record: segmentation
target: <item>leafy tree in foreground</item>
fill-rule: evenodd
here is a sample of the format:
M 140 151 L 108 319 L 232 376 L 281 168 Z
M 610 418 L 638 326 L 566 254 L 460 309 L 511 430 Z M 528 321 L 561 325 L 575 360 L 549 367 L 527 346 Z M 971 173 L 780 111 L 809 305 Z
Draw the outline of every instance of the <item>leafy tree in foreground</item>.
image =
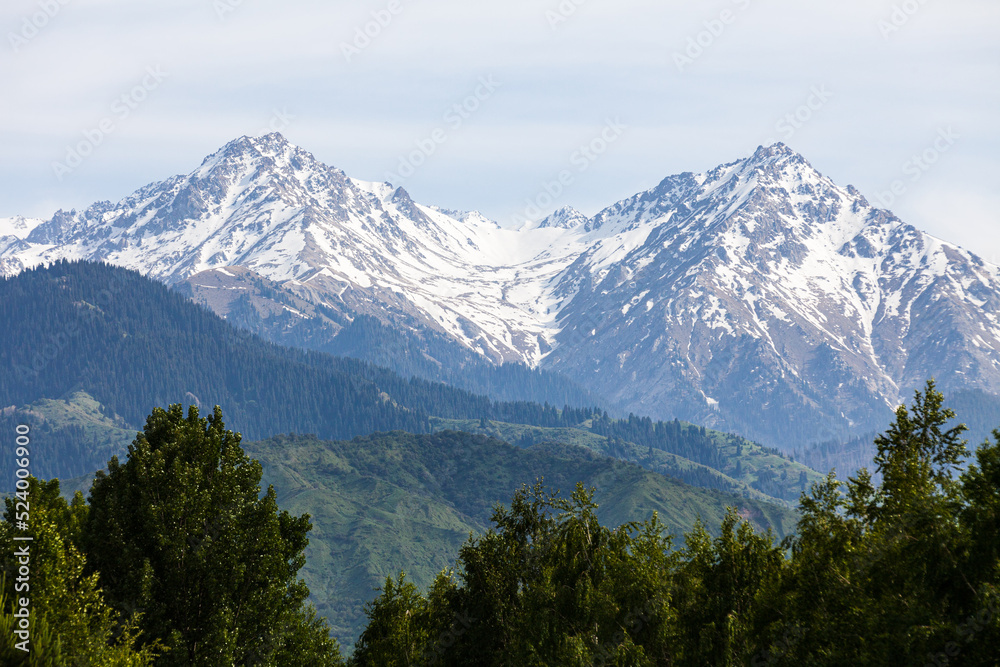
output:
M 424 599 L 405 579 L 388 579 L 380 597 L 368 606 L 370 624 L 359 640 L 351 663 L 357 665 L 468 665 L 496 666 L 567 665 L 657 665 L 670 660 L 670 587 L 675 558 L 656 516 L 641 524 L 627 524 L 614 530 L 599 525 L 594 513 L 593 492 L 579 486 L 568 500 L 545 492 L 540 484 L 516 491 L 509 508 L 498 506 L 493 513 L 493 528 L 482 536 L 470 538 L 460 551 L 457 576 L 442 572 Z
M 60 494 L 58 480 L 41 481 L 29 476 L 23 495 L 5 499 L 6 510 L 0 528 L 0 568 L 4 582 L 0 594 L 0 665 L 36 665 L 96 667 L 141 667 L 152 664 L 159 648 L 154 641 L 141 650 L 133 648 L 137 638 L 136 617 L 126 619 L 123 627 L 118 626 L 117 615 L 105 602 L 97 586 L 97 574 L 85 574 L 85 557 L 80 548 L 81 531 L 88 509 L 79 492 L 69 504 Z M 19 649 L 15 644 L 23 640 L 14 634 L 20 619 L 13 614 L 21 607 L 14 602 L 22 597 L 29 600 L 29 641 Z M 15 530 L 17 515 L 23 515 L 24 507 L 28 508 L 31 542 L 13 540 L 14 536 L 25 533 Z M 24 562 L 16 554 L 25 549 L 30 576 L 16 588 L 19 564 Z
M 755 647 L 754 624 L 758 610 L 770 584 L 780 576 L 784 564 L 781 549 L 776 546 L 772 533 L 759 534 L 731 508 L 722 524 L 720 536 L 713 541 L 701 523 L 687 535 L 676 593 L 680 637 L 677 643 L 678 664 L 740 665 Z
M 246 456 L 240 444 L 240 435 L 225 429 L 220 408 L 205 420 L 192 406 L 185 417 L 181 405 L 173 405 L 167 410 L 156 408 L 129 449 L 126 463 L 111 459 L 107 474 L 99 474 L 90 492 L 90 511 L 82 533 L 90 568 L 98 573 L 108 600 L 127 614 L 139 611 L 142 640 L 160 639 L 168 650 L 157 665 L 327 665 L 340 663 L 339 651 L 325 626 L 305 604 L 308 591 L 296 574 L 303 564 L 310 517 L 294 517 L 278 509 L 273 488 L 260 495 L 261 466 Z
M 792 555 L 788 571 L 761 615 L 760 630 L 767 660 L 759 664 L 903 664 L 996 665 L 1000 659 L 998 652 L 1000 562 L 997 558 L 997 509 L 1000 505 L 1000 443 L 984 444 L 977 453 L 980 463 L 958 479 L 954 474 L 966 452 L 962 426 L 947 427 L 956 414 L 943 407 L 943 397 L 930 381 L 923 392 L 917 392 L 911 409 L 901 405 L 889 430 L 876 439 L 876 463 L 884 481 L 877 489 L 865 469 L 842 485 L 832 474 L 802 499 L 798 535 L 789 542 Z M 791 633 L 795 641 L 781 641 Z

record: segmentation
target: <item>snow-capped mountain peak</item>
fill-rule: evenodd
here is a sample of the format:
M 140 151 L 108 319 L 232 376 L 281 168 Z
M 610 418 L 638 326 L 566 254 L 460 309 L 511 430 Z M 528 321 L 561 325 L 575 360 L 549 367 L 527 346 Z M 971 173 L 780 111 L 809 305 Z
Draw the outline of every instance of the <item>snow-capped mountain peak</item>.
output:
M 481 214 L 419 204 L 402 187 L 353 179 L 277 134 L 235 139 L 205 159 L 195 171 L 143 187 L 119 203 L 99 202 L 84 211 L 58 212 L 48 221 L 0 219 L 0 269 L 7 275 L 59 258 L 102 260 L 139 270 L 171 284 L 204 271 L 234 266 L 259 274 L 345 320 L 367 313 L 404 328 L 436 330 L 495 361 L 517 361 L 558 370 L 641 414 L 685 418 L 736 430 L 770 442 L 797 429 L 798 442 L 832 438 L 880 425 L 887 410 L 931 375 L 943 385 L 1000 393 L 1000 275 L 997 268 L 961 249 L 923 233 L 868 202 L 855 188 L 836 185 L 785 144 L 760 147 L 750 156 L 700 174 L 682 172 L 589 218 L 568 206 L 521 230 L 504 229 Z
M 569 206 L 558 209 L 538 223 L 535 227 L 540 229 L 545 228 L 572 229 L 587 224 L 589 218 L 574 208 Z

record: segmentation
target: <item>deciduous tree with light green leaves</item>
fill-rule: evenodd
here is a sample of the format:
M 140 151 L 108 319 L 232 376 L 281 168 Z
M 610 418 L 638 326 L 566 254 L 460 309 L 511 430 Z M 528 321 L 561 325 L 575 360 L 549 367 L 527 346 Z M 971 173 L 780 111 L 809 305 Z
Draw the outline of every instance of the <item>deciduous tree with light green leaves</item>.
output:
M 97 575 L 85 573 L 85 556 L 80 547 L 81 533 L 88 509 L 80 492 L 69 503 L 61 496 L 58 480 L 42 481 L 29 477 L 23 496 L 5 499 L 6 509 L 0 528 L 0 566 L 4 584 L 0 596 L 0 664 L 7 666 L 24 665 L 62 667 L 143 667 L 151 664 L 160 651 L 157 642 L 149 642 L 140 650 L 135 648 L 138 635 L 136 616 L 120 617 L 105 601 L 98 587 Z M 22 598 L 29 601 L 28 638 L 26 642 L 13 634 L 22 619 L 14 617 L 15 601 Z M 16 517 L 24 507 L 28 508 L 28 531 L 15 531 Z M 28 576 L 15 588 L 20 562 L 26 562 Z M 14 534 L 31 537 L 30 541 L 14 541 Z M 23 561 L 14 555 L 24 549 L 28 554 Z

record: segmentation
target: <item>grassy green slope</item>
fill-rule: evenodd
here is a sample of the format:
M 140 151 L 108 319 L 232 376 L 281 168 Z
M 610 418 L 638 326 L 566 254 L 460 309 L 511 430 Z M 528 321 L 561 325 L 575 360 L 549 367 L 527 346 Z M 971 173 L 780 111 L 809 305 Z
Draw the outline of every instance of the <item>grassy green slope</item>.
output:
M 488 422 L 487 433 L 517 442 L 516 447 L 494 438 L 449 431 L 419 436 L 396 432 L 343 441 L 321 441 L 312 436 L 281 436 L 247 445 L 247 450 L 264 464 L 265 483 L 275 484 L 282 507 L 294 513 L 310 512 L 314 525 L 304 576 L 318 606 L 342 639 L 352 642 L 363 620 L 363 607 L 386 576 L 406 570 L 417 584 L 426 585 L 437 572 L 451 564 L 469 533 L 486 529 L 494 503 L 507 502 L 516 488 L 544 477 L 547 486 L 569 492 L 578 481 L 596 487 L 602 521 L 612 525 L 648 518 L 654 510 L 675 536 L 689 530 L 700 516 L 710 529 L 718 527 L 727 506 L 737 506 L 761 528 L 771 527 L 782 537 L 793 527 L 794 514 L 749 486 L 748 477 L 739 479 L 673 454 L 608 439 L 581 429 L 558 429 Z M 58 400 L 41 399 L 21 410 L 31 412 L 36 465 L 50 459 L 43 454 L 56 438 L 82 437 L 87 446 L 100 446 L 108 456 L 122 453 L 135 434 L 85 393 L 79 392 Z M 768 454 L 745 445 L 739 460 L 746 474 L 754 475 L 754 465 L 795 465 L 777 456 L 772 464 Z M 673 479 L 679 469 L 713 477 L 717 489 L 698 488 Z M 92 475 L 64 480 L 63 492 L 89 491 Z M 479 421 L 435 421 L 435 428 L 480 429 Z M 35 471 L 39 476 L 68 478 L 56 468 Z M 630 457 L 642 466 L 622 461 Z
M 725 463 L 718 468 L 713 468 L 669 452 L 641 447 L 629 442 L 612 442 L 607 438 L 590 432 L 588 423 L 581 424 L 579 428 L 548 428 L 491 421 L 484 428 L 479 420 L 454 420 L 431 418 L 432 427 L 436 430 L 456 430 L 487 435 L 523 446 L 552 441 L 582 446 L 606 456 L 636 463 L 650 470 L 689 481 L 700 486 L 732 492 L 746 497 L 767 500 L 779 499 L 794 504 L 802 491 L 821 478 L 820 474 L 804 465 L 776 454 L 758 444 L 715 431 L 707 431 L 715 447 L 719 449 Z
M 281 436 L 246 445 L 247 451 L 264 465 L 266 483 L 274 484 L 282 507 L 294 513 L 308 512 L 314 519 L 304 576 L 321 613 L 327 617 L 342 640 L 353 642 L 363 622 L 363 606 L 386 577 L 405 570 L 416 584 L 426 586 L 437 572 L 453 563 L 459 547 L 472 531 L 484 530 L 494 504 L 508 501 L 515 488 L 543 477 L 547 486 L 567 492 L 579 481 L 596 488 L 602 522 L 612 525 L 648 518 L 655 510 L 670 531 L 678 536 L 692 527 L 699 516 L 710 529 L 717 528 L 728 506 L 736 506 L 761 528 L 772 528 L 781 537 L 794 526 L 795 513 L 776 505 L 716 491 L 692 487 L 628 463 L 613 460 L 574 445 L 542 444 L 525 449 L 482 436 L 446 431 L 431 435 L 414 435 L 398 432 L 338 442 L 321 441 L 309 436 Z
M 80 473 L 80 461 L 106 461 L 115 455 L 122 455 L 136 435 L 136 430 L 128 428 L 123 420 L 109 417 L 102 413 L 101 405 L 86 392 L 78 391 L 59 399 L 42 398 L 20 408 L 10 407 L 0 412 L 0 427 L 13 434 L 15 424 L 26 423 L 31 425 L 30 437 L 33 444 L 31 460 L 31 472 L 41 479 L 74 477 Z M 14 456 L 0 458 L 0 476 L 4 481 L 5 490 L 13 484 Z
M 642 447 L 630 442 L 609 439 L 591 432 L 586 422 L 575 428 L 551 428 L 491 421 L 483 428 L 479 420 L 430 419 L 434 430 L 457 430 L 487 435 L 524 447 L 544 442 L 557 442 L 582 446 L 605 456 L 633 462 L 647 469 L 685 481 L 693 485 L 725 491 L 753 499 L 782 501 L 794 505 L 803 486 L 803 474 L 806 488 L 819 478 L 818 473 L 802 464 L 774 454 L 757 444 L 722 433 L 708 431 L 713 446 L 721 452 L 724 464 L 714 468 L 666 451 Z M 113 455 L 123 453 L 137 432 L 118 417 L 109 417 L 106 410 L 88 393 L 77 391 L 58 399 L 41 399 L 21 408 L 4 410 L 0 420 L 15 422 L 27 421 L 33 424 L 34 435 L 42 453 L 60 451 L 60 455 L 35 457 L 36 474 L 43 478 L 70 478 L 78 475 L 83 461 L 107 461 Z M 4 462 L 0 460 L 0 475 L 4 472 Z

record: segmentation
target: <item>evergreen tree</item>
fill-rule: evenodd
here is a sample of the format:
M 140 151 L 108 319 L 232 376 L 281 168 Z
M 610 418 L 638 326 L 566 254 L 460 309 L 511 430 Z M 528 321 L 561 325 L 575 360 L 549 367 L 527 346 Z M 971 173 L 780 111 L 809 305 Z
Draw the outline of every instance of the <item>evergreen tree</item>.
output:
M 833 473 L 801 496 L 798 533 L 778 547 L 770 534 L 759 534 L 737 510 L 729 512 L 716 539 L 702 526 L 685 536 L 685 548 L 674 553 L 655 520 L 610 530 L 596 522 L 592 497 L 579 487 L 570 500 L 546 493 L 540 485 L 516 492 L 509 508 L 495 508 L 492 530 L 469 540 L 459 553 L 457 577 L 440 576 L 426 598 L 403 579 L 387 582 L 382 595 L 369 606 L 370 623 L 353 658 L 356 665 L 752 665 L 1000 665 L 1000 430 L 976 452 L 976 462 L 958 478 L 954 474 L 965 452 L 961 426 L 948 426 L 955 417 L 931 381 L 876 442 L 882 484 L 876 485 L 866 469 L 842 484 Z
M 998 565 L 991 509 L 1000 506 L 1000 477 L 993 462 L 997 451 L 986 445 L 978 453 L 982 468 L 973 467 L 959 480 L 953 475 L 965 453 L 964 426 L 946 427 L 955 417 L 931 381 L 915 397 L 912 408 L 900 407 L 887 433 L 875 439 L 878 469 L 884 480 L 877 488 L 864 468 L 844 486 L 831 475 L 802 500 L 798 535 L 791 541 L 792 555 L 790 572 L 772 597 L 771 623 L 760 634 L 774 643 L 788 627 L 806 628 L 795 644 L 782 653 L 782 664 L 943 664 L 996 664 L 996 644 L 979 640 L 997 636 L 997 597 Z M 968 618 L 980 618 L 975 632 L 966 632 L 964 638 L 977 640 L 972 648 L 957 643 Z
M 495 508 L 492 529 L 480 537 L 470 538 L 459 554 L 457 581 L 448 574 L 440 575 L 425 599 L 405 579 L 387 580 L 381 595 L 368 607 L 369 627 L 361 637 L 352 660 L 353 665 L 520 666 L 614 664 L 643 666 L 668 663 L 671 657 L 669 591 L 675 559 L 656 516 L 642 524 L 628 524 L 613 530 L 598 524 L 591 492 L 579 485 L 569 500 L 550 494 L 538 485 L 516 491 L 509 507 Z
M 240 435 L 225 429 L 220 408 L 205 420 L 193 406 L 185 417 L 181 405 L 172 405 L 169 410 L 155 409 L 131 447 L 124 465 L 112 458 L 106 474 L 99 474 L 91 490 L 89 515 L 83 531 L 91 568 L 98 572 L 108 599 L 124 612 L 139 611 L 143 641 L 158 639 L 169 649 L 157 664 L 196 665 L 248 664 L 259 665 L 338 664 L 339 656 L 326 627 L 304 605 L 308 592 L 296 574 L 303 564 L 310 518 L 278 511 L 272 486 L 260 497 L 261 465 L 247 457 L 240 446 Z
M 678 607 L 680 639 L 677 643 L 678 663 L 686 665 L 709 664 L 723 666 L 742 665 L 755 646 L 754 628 L 757 610 L 768 587 L 779 578 L 784 564 L 781 549 L 775 546 L 772 534 L 760 535 L 731 508 L 721 526 L 721 535 L 713 541 L 702 524 L 687 535 L 676 595 Z

